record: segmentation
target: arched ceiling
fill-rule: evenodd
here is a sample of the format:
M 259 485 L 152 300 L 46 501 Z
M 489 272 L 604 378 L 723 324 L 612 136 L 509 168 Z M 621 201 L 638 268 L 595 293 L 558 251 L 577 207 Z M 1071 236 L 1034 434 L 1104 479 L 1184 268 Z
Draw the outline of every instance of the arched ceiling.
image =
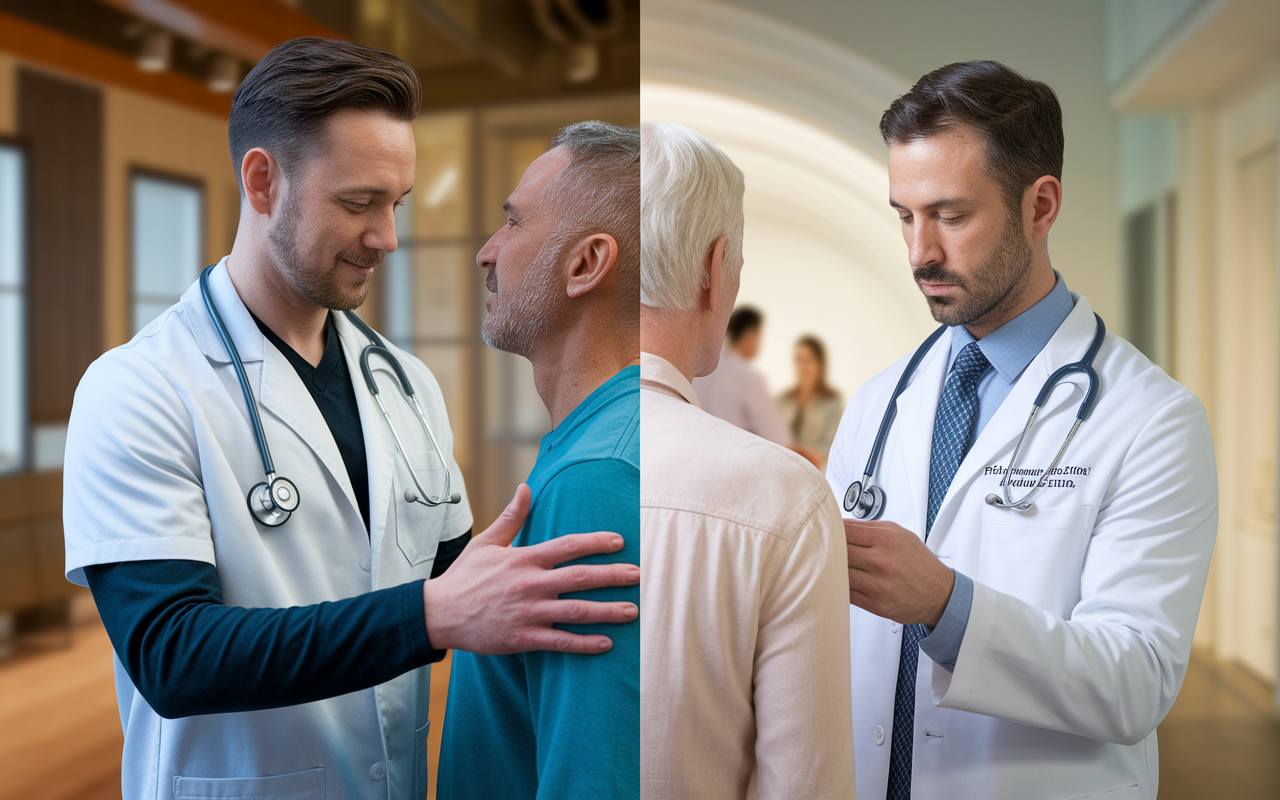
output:
M 743 170 L 747 179 L 745 259 L 740 302 L 759 306 L 767 316 L 765 342 L 758 364 L 776 391 L 793 382 L 792 343 L 802 333 L 816 333 L 829 344 L 829 379 L 847 393 L 917 345 L 933 324 L 910 274 L 896 216 L 889 207 L 885 152 L 876 127 L 883 109 L 907 86 L 873 64 L 830 43 L 751 13 L 711 3 L 646 0 L 643 8 L 641 118 L 683 123 L 712 138 Z

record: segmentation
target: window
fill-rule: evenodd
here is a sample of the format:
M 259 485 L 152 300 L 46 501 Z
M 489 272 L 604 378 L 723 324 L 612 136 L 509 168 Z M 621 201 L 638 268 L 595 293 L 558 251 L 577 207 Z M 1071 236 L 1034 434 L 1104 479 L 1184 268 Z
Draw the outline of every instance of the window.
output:
M 25 460 L 27 379 L 26 374 L 25 251 L 26 247 L 25 190 L 25 154 L 19 147 L 0 142 L 0 474 L 22 470 Z
M 132 246 L 133 332 L 139 331 L 177 301 L 196 279 L 202 266 L 203 189 L 200 183 L 135 171 L 131 178 Z

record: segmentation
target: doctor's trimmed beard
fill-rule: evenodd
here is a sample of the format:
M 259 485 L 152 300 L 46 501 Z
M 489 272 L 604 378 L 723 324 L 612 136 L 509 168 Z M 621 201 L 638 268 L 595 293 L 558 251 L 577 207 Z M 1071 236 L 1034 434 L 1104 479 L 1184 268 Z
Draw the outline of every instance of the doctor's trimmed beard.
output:
M 319 307 L 342 311 L 353 310 L 361 306 L 366 299 L 370 288 L 369 277 L 365 277 L 353 291 L 344 291 L 341 283 L 341 262 L 345 261 L 367 268 L 378 267 L 383 259 L 383 253 L 374 250 L 371 255 L 343 251 L 337 254 L 327 270 L 318 270 L 305 261 L 298 243 L 301 216 L 295 188 L 290 188 L 284 198 L 279 216 L 268 232 L 267 240 L 269 256 L 281 270 L 286 281 L 292 289 L 305 299 Z
M 977 268 L 971 276 L 966 277 L 940 266 L 927 266 L 913 269 L 913 277 L 918 286 L 921 282 L 952 284 L 964 290 L 960 298 L 925 296 L 934 320 L 948 326 L 968 325 L 978 321 L 999 308 L 1011 295 L 1016 287 L 1026 279 L 1030 273 L 1033 254 L 1030 243 L 1021 227 L 1019 217 L 1007 212 L 1005 224 L 999 241 L 981 267 Z
M 486 278 L 486 285 L 493 297 L 491 307 L 482 324 L 482 339 L 491 348 L 527 357 L 537 340 L 550 331 L 563 297 L 555 277 L 556 269 L 569 242 L 558 230 L 544 242 L 534 260 L 526 269 L 519 286 L 509 297 L 498 291 L 497 276 L 498 265 L 491 268 Z

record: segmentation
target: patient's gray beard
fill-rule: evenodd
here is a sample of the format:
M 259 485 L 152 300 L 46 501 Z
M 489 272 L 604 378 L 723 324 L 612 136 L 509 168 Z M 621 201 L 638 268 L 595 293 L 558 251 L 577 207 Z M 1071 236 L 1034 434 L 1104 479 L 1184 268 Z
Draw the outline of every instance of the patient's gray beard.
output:
M 527 357 L 535 342 L 550 331 L 558 309 L 559 292 L 555 278 L 555 269 L 562 248 L 554 236 L 548 239 L 526 271 L 519 287 L 509 296 L 495 293 L 492 308 L 482 323 L 482 339 L 492 348 Z

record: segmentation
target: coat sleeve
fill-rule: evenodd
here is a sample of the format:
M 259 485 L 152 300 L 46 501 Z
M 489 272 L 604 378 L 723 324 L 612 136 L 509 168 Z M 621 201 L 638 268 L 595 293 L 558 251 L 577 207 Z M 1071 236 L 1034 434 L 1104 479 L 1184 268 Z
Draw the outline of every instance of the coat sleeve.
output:
M 63 478 L 63 512 L 67 578 L 80 585 L 87 585 L 84 566 L 132 561 L 177 559 L 215 564 L 213 543 L 191 413 L 168 381 L 152 364 L 123 348 L 108 353 L 91 365 L 77 387 L 69 422 Z
M 773 574 L 764 576 L 755 667 L 754 696 L 757 729 L 755 746 L 758 769 L 758 797 L 799 797 L 828 800 L 854 797 L 853 730 L 849 710 L 851 701 L 847 574 L 842 520 L 832 498 L 824 490 L 784 558 L 779 560 Z
M 1218 497 L 1213 447 L 1203 406 L 1193 397 L 1184 394 L 1157 411 L 1136 436 L 1110 480 L 1091 532 L 1080 578 L 1080 599 L 1066 619 L 976 581 L 970 621 L 953 674 L 934 664 L 932 668 L 933 700 L 939 705 L 1120 744 L 1135 744 L 1148 736 L 1171 708 L 1185 674 L 1217 529 Z

